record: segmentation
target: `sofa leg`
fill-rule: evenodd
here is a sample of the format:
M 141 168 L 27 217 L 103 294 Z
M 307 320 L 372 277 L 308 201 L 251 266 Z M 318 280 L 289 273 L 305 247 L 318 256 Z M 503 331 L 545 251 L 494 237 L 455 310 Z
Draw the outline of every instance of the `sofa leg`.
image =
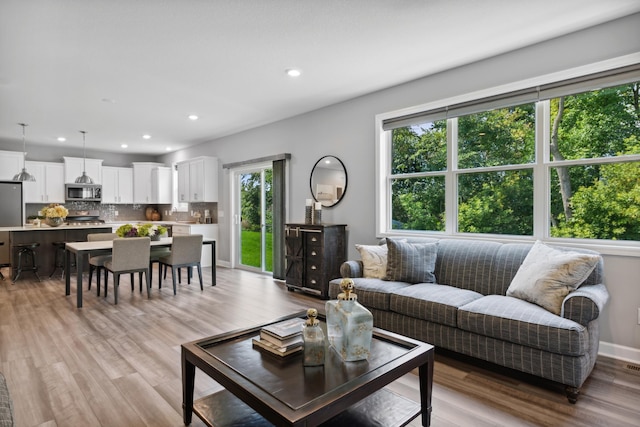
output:
M 574 404 L 576 403 L 580 392 L 580 389 L 576 387 L 566 386 L 565 391 L 569 403 Z

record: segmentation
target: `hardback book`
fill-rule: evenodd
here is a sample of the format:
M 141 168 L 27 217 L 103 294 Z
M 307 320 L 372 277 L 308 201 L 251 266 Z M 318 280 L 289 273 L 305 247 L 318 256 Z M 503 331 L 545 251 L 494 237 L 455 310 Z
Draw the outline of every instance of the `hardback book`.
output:
M 302 333 L 290 337 L 285 339 L 281 339 L 272 335 L 265 331 L 260 331 L 260 340 L 264 341 L 268 341 L 274 344 L 279 347 L 284 348 L 290 348 L 304 344 L 303 343 Z
M 253 346 L 261 350 L 277 356 L 284 357 L 296 354 L 302 352 L 303 348 L 303 345 L 296 346 L 292 348 L 286 349 L 281 348 L 270 342 L 257 339 L 252 339 Z
M 302 332 L 302 327 L 304 323 L 304 320 L 300 318 L 293 318 L 284 321 L 262 327 L 261 331 L 274 337 L 278 339 L 283 342 L 288 339 L 292 337 L 301 336 Z

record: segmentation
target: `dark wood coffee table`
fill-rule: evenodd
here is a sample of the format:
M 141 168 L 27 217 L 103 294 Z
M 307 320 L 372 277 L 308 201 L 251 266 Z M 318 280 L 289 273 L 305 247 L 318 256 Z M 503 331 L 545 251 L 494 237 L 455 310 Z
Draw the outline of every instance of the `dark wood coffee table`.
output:
M 269 426 L 273 424 L 284 426 L 312 426 L 323 425 L 340 426 L 371 425 L 373 419 L 381 426 L 404 426 L 422 413 L 422 426 L 429 426 L 430 422 L 434 353 L 433 346 L 400 335 L 374 328 L 371 356 L 367 361 L 345 362 L 332 350 L 328 350 L 324 367 L 303 367 L 301 354 L 285 360 L 260 352 L 252 347 L 251 339 L 259 336 L 260 326 L 182 344 L 183 405 L 185 425 L 191 424 L 193 412 L 209 426 Z M 420 402 L 416 403 L 383 387 L 416 368 L 419 368 Z M 196 367 L 211 377 L 226 389 L 194 401 L 194 384 Z M 305 313 L 301 312 L 269 323 L 273 323 L 292 317 L 304 317 Z

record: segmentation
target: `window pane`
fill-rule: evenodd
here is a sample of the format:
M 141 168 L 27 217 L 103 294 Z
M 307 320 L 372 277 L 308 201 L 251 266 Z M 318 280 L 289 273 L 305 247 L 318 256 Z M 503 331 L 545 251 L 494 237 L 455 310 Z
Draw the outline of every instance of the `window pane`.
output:
M 392 181 L 392 229 L 403 230 L 444 231 L 445 227 L 445 181 L 443 176 L 406 179 L 398 179 Z
M 392 132 L 392 157 L 391 174 L 398 174 L 433 171 L 442 171 L 446 170 L 446 155 L 447 151 L 446 128 L 446 121 L 442 120 L 434 122 L 394 129 Z
M 535 103 L 505 108 L 464 116 L 458 118 L 458 164 L 460 169 L 532 163 L 535 159 Z
M 551 160 L 578 159 L 618 156 L 622 153 L 639 153 L 640 129 L 640 108 L 638 104 L 640 93 L 640 82 L 633 83 L 559 98 L 551 99 Z
M 458 209 L 458 231 L 462 232 L 519 235 L 533 235 L 533 174 L 531 169 L 520 170 L 465 174 L 459 176 L 458 185 L 459 204 Z
M 555 237 L 566 237 L 596 239 L 627 240 L 640 240 L 640 162 L 577 166 L 551 169 L 551 235 Z M 566 197 L 563 203 L 563 193 Z M 560 182 L 565 182 L 561 187 Z

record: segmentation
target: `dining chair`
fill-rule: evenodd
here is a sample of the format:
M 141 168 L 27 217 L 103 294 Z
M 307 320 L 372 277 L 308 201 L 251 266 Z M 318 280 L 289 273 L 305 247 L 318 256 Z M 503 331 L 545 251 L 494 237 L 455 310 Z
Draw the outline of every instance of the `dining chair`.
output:
M 183 235 L 173 236 L 173 240 L 170 254 L 159 258 L 160 272 L 163 268 L 171 267 L 172 275 L 173 288 L 174 296 L 176 293 L 176 273 L 180 274 L 179 272 L 182 267 L 197 267 L 201 290 L 203 290 L 203 285 L 201 264 L 202 242 L 204 237 L 198 233 L 193 235 Z M 158 273 L 159 278 L 158 281 L 160 288 L 162 284 L 162 274 Z M 191 274 L 188 274 L 188 283 L 190 283 Z
M 150 250 L 149 271 L 151 285 L 153 282 L 153 264 L 158 262 L 158 270 L 159 270 L 158 274 L 162 274 L 162 267 L 159 262 L 159 258 L 169 256 L 172 250 L 168 247 L 160 247 L 152 246 Z M 161 238 L 167 237 L 167 233 L 162 234 L 164 235 L 160 235 L 160 239 Z M 166 278 L 166 266 L 165 268 L 164 278 Z
M 112 259 L 105 262 L 104 268 L 109 271 L 114 275 L 114 300 L 116 305 L 118 302 L 118 292 L 120 279 L 120 275 L 126 273 L 131 274 L 139 272 L 140 290 L 142 292 L 142 280 L 143 274 L 145 275 L 147 292 L 147 297 L 150 298 L 149 260 L 150 254 L 150 237 L 132 237 L 130 238 L 118 238 L 114 239 L 113 244 Z M 107 295 L 107 287 L 105 283 L 105 298 Z M 131 281 L 133 291 L 133 278 Z
M 90 291 L 92 284 L 92 279 L 94 271 L 96 272 L 97 280 L 97 296 L 100 296 L 100 289 L 101 285 L 100 280 L 100 274 L 104 269 L 105 288 L 108 283 L 108 273 L 104 267 L 104 263 L 109 260 L 111 260 L 111 251 L 107 250 L 100 250 L 89 254 L 89 281 L 88 288 Z M 118 237 L 116 233 L 92 233 L 87 235 L 87 241 L 104 241 L 113 240 Z

